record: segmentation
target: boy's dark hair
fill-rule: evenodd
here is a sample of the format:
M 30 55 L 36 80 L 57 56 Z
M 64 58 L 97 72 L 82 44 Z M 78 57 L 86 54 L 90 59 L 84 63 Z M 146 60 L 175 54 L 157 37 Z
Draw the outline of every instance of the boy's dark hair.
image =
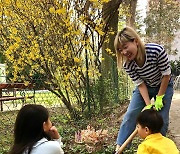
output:
M 143 111 L 138 115 L 137 119 L 137 123 L 141 125 L 144 129 L 144 127 L 148 127 L 152 134 L 157 133 L 159 133 L 160 132 L 163 125 L 163 120 L 161 116 L 156 110 L 152 109 L 147 109 Z

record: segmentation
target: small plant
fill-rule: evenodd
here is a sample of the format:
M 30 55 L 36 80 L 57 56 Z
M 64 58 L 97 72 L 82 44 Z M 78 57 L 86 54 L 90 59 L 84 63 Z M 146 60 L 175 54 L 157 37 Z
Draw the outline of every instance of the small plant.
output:
M 87 151 L 90 153 L 92 153 L 92 152 L 101 150 L 104 144 L 108 137 L 108 130 L 104 130 L 100 129 L 101 130 L 96 130 L 92 127 L 89 125 L 88 125 L 86 130 L 82 130 L 77 132 L 75 132 L 75 142 L 78 143 L 84 143 L 86 146 Z

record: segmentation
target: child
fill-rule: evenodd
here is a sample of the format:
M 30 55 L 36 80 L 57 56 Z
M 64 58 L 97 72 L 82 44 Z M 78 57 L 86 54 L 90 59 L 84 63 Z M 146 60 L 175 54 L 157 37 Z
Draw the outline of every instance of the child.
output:
M 147 109 L 140 113 L 137 119 L 137 125 L 138 135 L 145 140 L 138 146 L 138 149 L 137 154 L 175 154 L 179 154 L 179 151 L 173 141 L 163 136 L 162 135 L 160 132 L 163 125 L 163 120 L 159 113 L 156 111 L 152 109 Z
M 50 120 L 48 110 L 44 107 L 41 105 L 30 104 L 23 107 L 22 107 L 17 116 L 15 124 L 14 133 L 14 143 L 10 151 L 10 154 L 60 154 L 64 154 L 64 153 L 61 147 L 62 145 L 61 138 L 55 126 L 52 126 L 52 124 Z
M 155 98 L 155 107 L 159 112 L 163 118 L 164 122 L 163 126 L 161 130 L 161 134 L 165 136 L 168 129 L 169 117 L 169 111 L 172 99 L 173 93 L 173 84 L 170 78 L 171 74 L 171 71 L 169 63 L 167 54 L 162 46 L 154 43 L 143 44 L 139 36 L 131 27 L 126 27 L 120 31 L 117 35 L 115 39 L 114 44 L 116 51 L 117 57 L 118 67 L 121 68 L 123 62 L 124 62 L 123 66 L 125 70 L 130 77 L 132 79 L 136 86 L 135 90 L 133 92 L 132 98 L 129 105 L 126 113 L 121 124 L 117 139 L 117 150 L 130 135 L 136 127 L 136 120 L 137 116 L 142 110 L 146 106 L 147 109 L 152 107 L 151 98 Z M 165 102 L 165 104 L 162 103 Z

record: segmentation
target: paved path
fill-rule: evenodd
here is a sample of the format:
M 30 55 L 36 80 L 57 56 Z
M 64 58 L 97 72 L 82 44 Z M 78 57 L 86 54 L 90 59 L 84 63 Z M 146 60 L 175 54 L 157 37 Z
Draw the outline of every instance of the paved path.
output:
M 173 98 L 170 110 L 170 119 L 169 128 L 170 134 L 171 134 L 174 141 L 175 141 L 178 148 L 180 151 L 180 91 L 179 93 L 175 92 Z

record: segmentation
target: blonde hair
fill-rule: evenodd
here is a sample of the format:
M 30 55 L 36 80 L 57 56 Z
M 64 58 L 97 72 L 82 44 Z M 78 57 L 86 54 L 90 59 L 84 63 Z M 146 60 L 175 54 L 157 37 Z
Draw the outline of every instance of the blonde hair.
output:
M 136 60 L 138 61 L 142 61 L 144 58 L 145 52 L 145 48 L 144 44 L 141 40 L 139 36 L 136 32 L 135 30 L 130 27 L 126 26 L 126 27 L 122 29 L 122 30 L 118 32 L 115 38 L 114 42 L 114 46 L 116 51 L 117 61 L 117 65 L 119 69 L 122 68 L 122 65 L 124 61 L 124 59 L 122 55 L 119 51 L 119 47 L 123 45 L 123 44 L 127 42 L 131 42 L 135 40 L 136 40 L 138 45 L 137 47 L 137 51 L 138 49 Z

